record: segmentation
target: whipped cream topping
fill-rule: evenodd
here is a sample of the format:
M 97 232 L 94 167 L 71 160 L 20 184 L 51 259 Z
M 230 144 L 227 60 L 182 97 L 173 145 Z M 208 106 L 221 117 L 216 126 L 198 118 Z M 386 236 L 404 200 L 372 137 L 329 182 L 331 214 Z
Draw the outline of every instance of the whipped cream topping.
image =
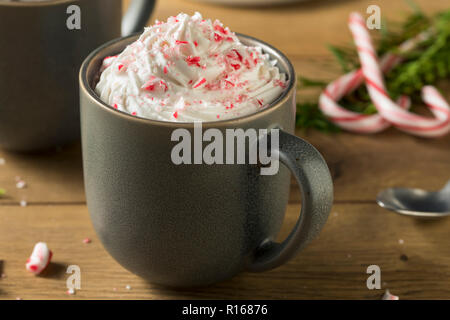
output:
M 156 21 L 155 25 L 148 27 L 138 39 L 117 56 L 105 58 L 102 66 L 100 80 L 96 87 L 96 91 L 101 100 L 117 109 L 140 117 L 157 120 L 178 122 L 215 121 L 239 117 L 253 113 L 267 106 L 280 96 L 286 86 L 286 74 L 280 73 L 275 60 L 270 60 L 268 55 L 263 53 L 261 47 L 252 47 L 242 44 L 236 35 L 218 21 L 204 20 L 199 12 L 191 16 L 181 13 L 175 17 L 171 17 L 165 22 Z

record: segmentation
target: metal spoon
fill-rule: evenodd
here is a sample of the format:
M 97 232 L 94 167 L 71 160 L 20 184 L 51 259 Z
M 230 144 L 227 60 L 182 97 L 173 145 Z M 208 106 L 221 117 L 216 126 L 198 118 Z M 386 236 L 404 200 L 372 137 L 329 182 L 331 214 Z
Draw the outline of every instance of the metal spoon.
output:
M 449 181 L 442 190 L 433 192 L 427 191 L 420 189 L 398 188 L 391 188 L 384 190 L 378 194 L 376 202 L 382 207 L 400 214 L 418 217 L 427 217 L 434 218 L 448 216 L 450 215 L 450 181 Z

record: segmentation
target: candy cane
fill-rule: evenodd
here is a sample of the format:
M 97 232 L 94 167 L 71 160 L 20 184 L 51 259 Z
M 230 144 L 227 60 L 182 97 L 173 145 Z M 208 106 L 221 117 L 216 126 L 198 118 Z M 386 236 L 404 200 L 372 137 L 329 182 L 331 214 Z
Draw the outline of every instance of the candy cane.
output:
M 31 255 L 26 264 L 26 269 L 36 275 L 40 274 L 49 264 L 52 256 L 52 252 L 49 249 L 46 243 L 40 242 L 35 245 L 35 246 Z
M 423 137 L 438 137 L 444 135 L 450 131 L 450 108 L 443 98 L 438 92 L 430 87 L 426 87 L 422 92 L 424 99 L 434 116 L 433 119 L 414 114 L 403 109 L 397 104 L 391 100 L 385 87 L 382 71 L 378 62 L 376 53 L 372 44 L 371 39 L 362 16 L 357 13 L 351 13 L 349 21 L 349 26 L 354 38 L 362 68 L 362 72 L 365 79 L 365 83 L 370 97 L 382 118 L 391 123 L 401 130 L 411 134 Z
M 362 133 L 376 133 L 384 130 L 391 125 L 385 120 L 378 114 L 370 115 L 366 115 L 350 111 L 342 107 L 336 102 L 360 86 L 364 79 L 363 74 L 361 69 L 360 69 L 342 76 L 333 82 L 329 84 L 319 98 L 319 106 L 323 113 L 329 117 L 335 124 L 344 129 L 351 131 Z M 382 68 L 386 72 L 392 68 L 398 61 L 397 57 L 388 54 L 382 61 Z M 398 101 L 399 105 L 407 110 L 410 106 L 410 99 L 405 96 L 401 96 Z
M 363 71 L 359 69 L 341 77 L 329 84 L 319 98 L 319 106 L 323 113 L 329 117 L 335 124 L 344 129 L 351 131 L 362 133 L 376 133 L 384 130 L 390 126 L 390 123 L 383 119 L 380 114 L 366 115 L 350 111 L 340 106 L 337 102 L 344 96 L 350 93 L 360 86 L 364 80 Z M 419 43 L 429 38 L 431 32 L 427 31 L 421 33 L 415 37 L 406 41 L 399 46 L 398 51 L 402 54 L 413 49 Z M 381 69 L 385 74 L 395 66 L 402 61 L 402 57 L 389 53 L 382 57 L 380 64 Z M 397 102 L 404 109 L 409 109 L 410 105 L 409 97 L 401 96 Z

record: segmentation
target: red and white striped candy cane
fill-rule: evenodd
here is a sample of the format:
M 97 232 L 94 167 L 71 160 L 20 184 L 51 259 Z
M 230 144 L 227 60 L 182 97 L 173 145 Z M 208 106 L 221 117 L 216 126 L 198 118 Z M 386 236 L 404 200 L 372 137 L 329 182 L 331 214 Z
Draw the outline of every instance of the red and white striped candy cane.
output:
M 330 118 L 335 124 L 344 129 L 360 133 L 376 133 L 382 131 L 390 126 L 390 123 L 383 119 L 380 114 L 366 115 L 350 111 L 344 108 L 337 103 L 342 97 L 350 93 L 357 88 L 364 82 L 363 70 L 359 69 L 344 75 L 330 83 L 321 95 L 319 99 L 319 106 L 322 112 Z M 429 37 L 429 32 L 423 32 L 415 37 L 406 41 L 399 46 L 398 50 L 401 54 L 410 51 L 419 43 L 425 40 Z M 381 69 L 385 74 L 395 66 L 402 61 L 402 57 L 389 53 L 382 57 L 380 64 Z M 410 99 L 405 96 L 401 96 L 397 102 L 399 106 L 405 109 L 409 109 L 410 105 Z
M 380 114 L 367 115 L 347 110 L 337 103 L 341 98 L 350 93 L 361 85 L 364 79 L 362 71 L 363 70 L 359 69 L 342 76 L 328 85 L 319 98 L 319 106 L 322 112 L 326 115 L 338 126 L 349 131 L 361 133 L 376 133 L 385 130 L 391 124 L 383 119 Z M 399 59 L 393 55 L 386 55 L 382 62 L 382 67 L 385 72 L 389 70 L 396 64 Z M 406 96 L 399 97 L 398 104 L 403 108 L 408 109 L 410 106 L 410 99 Z
M 429 87 L 424 88 L 423 93 L 424 99 L 434 116 L 434 118 L 427 118 L 407 111 L 391 100 L 386 90 L 380 66 L 377 60 L 377 56 L 364 20 L 358 13 L 351 13 L 349 21 L 349 26 L 353 36 L 361 63 L 364 78 L 367 89 L 372 100 L 380 115 L 386 120 L 402 130 L 411 134 L 423 137 L 438 137 L 447 134 L 450 130 L 450 108 L 443 98 L 436 90 Z

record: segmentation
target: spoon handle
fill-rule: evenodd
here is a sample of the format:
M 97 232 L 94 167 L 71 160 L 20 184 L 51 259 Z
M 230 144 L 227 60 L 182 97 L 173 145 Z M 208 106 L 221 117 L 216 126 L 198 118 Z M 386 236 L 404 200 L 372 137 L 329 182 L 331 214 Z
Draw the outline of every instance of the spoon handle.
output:
M 450 194 L 450 180 L 449 180 L 442 190 L 442 192 Z

